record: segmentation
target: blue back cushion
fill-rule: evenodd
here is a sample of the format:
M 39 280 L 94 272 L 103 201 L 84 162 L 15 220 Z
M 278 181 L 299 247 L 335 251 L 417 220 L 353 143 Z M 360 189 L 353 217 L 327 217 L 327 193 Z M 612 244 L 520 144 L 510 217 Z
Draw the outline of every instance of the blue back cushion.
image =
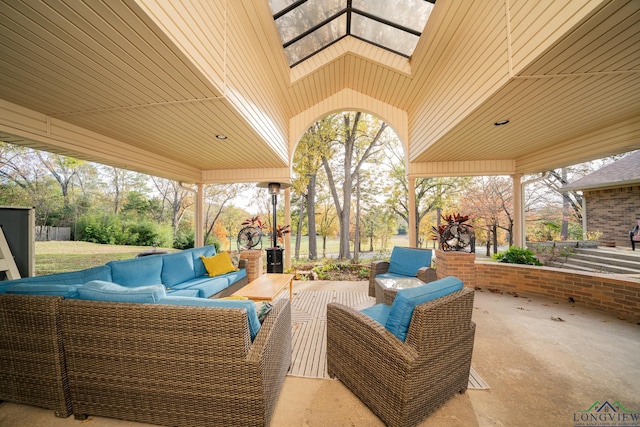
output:
M 112 281 L 123 286 L 130 286 L 135 287 L 162 283 L 161 277 L 163 261 L 161 256 L 147 256 L 144 257 L 118 261 L 112 261 L 107 263 L 111 268 Z
M 442 279 L 431 282 L 419 287 L 403 289 L 398 291 L 389 312 L 385 326 L 388 330 L 401 340 L 404 341 L 406 337 L 414 310 L 416 306 L 460 290 L 463 288 L 463 283 L 460 279 L 450 276 Z
M 22 283 L 11 287 L 5 292 L 9 294 L 38 295 L 59 296 L 67 298 L 76 298 L 78 295 L 77 289 L 82 285 L 77 284 L 73 285 L 64 284 L 40 283 Z
M 386 324 L 391 307 L 385 304 L 376 304 L 376 305 L 360 310 L 361 312 L 379 323 L 384 326 Z
M 389 273 L 393 273 L 405 276 L 415 276 L 421 267 L 430 267 L 431 263 L 432 250 L 402 247 L 395 247 L 393 248 L 388 270 Z
M 195 278 L 203 276 L 207 274 L 207 272 L 201 259 L 200 260 L 200 256 L 210 257 L 215 255 L 216 253 L 215 247 L 211 245 L 207 246 L 186 250 L 188 252 L 192 255 L 194 268 L 194 274 Z
M 245 309 L 247 313 L 248 317 L 251 339 L 253 340 L 257 334 L 261 325 L 258 318 L 256 306 L 254 302 L 250 300 L 228 300 L 218 299 L 196 298 L 176 296 L 168 296 L 161 300 L 160 304 L 178 305 L 219 308 Z
M 77 289 L 78 293 L 80 299 L 101 301 L 139 303 L 156 303 L 166 296 L 165 288 L 162 284 L 134 287 L 121 286 L 115 283 L 102 281 L 92 281 L 83 285 Z
M 191 253 L 185 252 L 179 252 L 161 256 L 163 262 L 162 273 L 161 272 L 162 283 L 169 287 L 195 278 L 193 259 Z

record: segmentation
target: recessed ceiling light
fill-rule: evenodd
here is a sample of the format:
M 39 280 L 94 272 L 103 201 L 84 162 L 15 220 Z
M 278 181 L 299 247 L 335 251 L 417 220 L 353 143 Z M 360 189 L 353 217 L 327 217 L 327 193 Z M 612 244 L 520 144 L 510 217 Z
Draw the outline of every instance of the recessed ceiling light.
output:
M 216 137 L 218 139 L 224 140 L 227 139 L 227 136 L 223 134 L 217 134 Z
M 508 124 L 510 121 L 507 119 L 505 120 L 498 121 L 493 124 L 496 126 L 502 126 Z

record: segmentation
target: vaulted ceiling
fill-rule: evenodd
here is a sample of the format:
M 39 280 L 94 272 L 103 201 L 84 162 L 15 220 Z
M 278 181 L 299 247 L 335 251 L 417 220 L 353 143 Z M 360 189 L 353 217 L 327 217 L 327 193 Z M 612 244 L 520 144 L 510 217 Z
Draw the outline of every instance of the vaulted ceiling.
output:
M 268 0 L 0 0 L 0 140 L 16 143 L 187 182 L 223 182 L 289 179 L 290 161 L 301 133 L 315 120 L 331 112 L 354 109 L 376 114 L 388 122 L 404 142 L 410 175 L 511 174 L 536 172 L 640 148 L 640 2 L 636 0 L 469 0 L 438 0 L 409 59 L 349 35 L 290 68 Z M 500 127 L 493 123 L 509 120 Z

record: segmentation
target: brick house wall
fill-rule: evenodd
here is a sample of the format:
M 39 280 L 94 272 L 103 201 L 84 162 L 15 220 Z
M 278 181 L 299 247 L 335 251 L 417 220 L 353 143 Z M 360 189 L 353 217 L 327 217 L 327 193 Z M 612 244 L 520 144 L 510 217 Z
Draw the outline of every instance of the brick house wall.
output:
M 591 232 L 600 231 L 602 235 L 599 242 L 603 246 L 609 246 L 630 247 L 629 232 L 640 218 L 640 185 L 607 189 L 583 190 L 586 203 L 587 221 L 587 231 Z

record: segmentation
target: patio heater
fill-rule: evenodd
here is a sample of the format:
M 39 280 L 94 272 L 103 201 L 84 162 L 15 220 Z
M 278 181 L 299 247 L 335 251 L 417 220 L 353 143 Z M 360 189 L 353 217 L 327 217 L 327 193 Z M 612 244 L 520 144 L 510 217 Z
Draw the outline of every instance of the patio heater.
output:
M 283 273 L 283 256 L 284 248 L 278 247 L 277 232 L 277 216 L 276 212 L 278 192 L 282 189 L 288 188 L 292 185 L 288 183 L 270 182 L 259 182 L 256 187 L 263 188 L 267 188 L 272 200 L 273 223 L 272 226 L 272 247 L 266 249 L 267 257 L 267 273 Z

